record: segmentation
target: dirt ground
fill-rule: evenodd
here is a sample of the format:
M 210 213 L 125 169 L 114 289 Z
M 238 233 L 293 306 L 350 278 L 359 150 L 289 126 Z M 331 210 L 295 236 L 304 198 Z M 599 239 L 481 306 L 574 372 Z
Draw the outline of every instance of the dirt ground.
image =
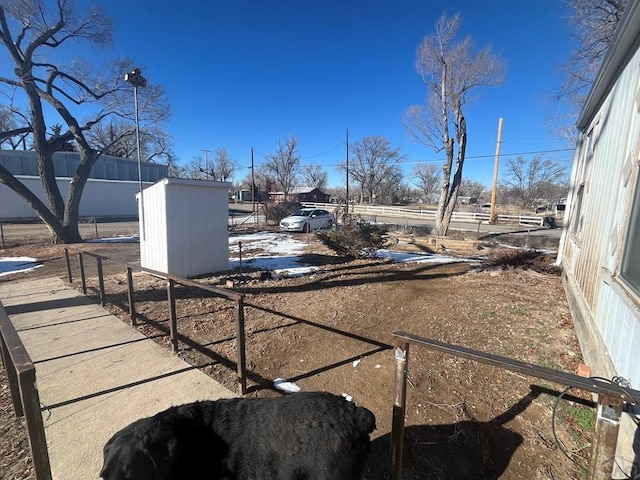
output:
M 220 286 L 232 279 L 235 290 L 245 294 L 246 349 L 250 396 L 270 396 L 282 394 L 273 389 L 273 381 L 280 377 L 296 383 L 303 391 L 320 390 L 347 394 L 376 414 L 377 424 L 365 477 L 369 480 L 389 479 L 391 418 L 394 395 L 394 356 L 392 332 L 401 331 L 573 373 L 582 360 L 557 267 L 552 267 L 553 255 L 526 253 L 485 243 L 478 262 L 446 264 L 393 264 L 386 260 L 361 260 L 346 262 L 332 255 L 319 242 L 311 240 L 305 261 L 323 267 L 318 273 L 296 278 L 274 279 L 258 271 L 199 278 L 201 282 Z M 410 349 L 403 479 L 584 479 L 593 427 L 593 409 L 584 405 L 589 397 L 575 391 L 561 399 L 554 415 L 554 403 L 564 387 L 412 345 Z M 233 302 L 179 285 L 176 289 L 180 355 L 231 389 L 237 391 L 235 368 L 236 346 Z M 8 479 L 27 478 L 31 475 L 23 428 L 7 406 L 6 380 L 0 377 L 0 477 Z M 134 277 L 139 324 L 138 329 L 169 348 L 166 290 L 162 280 L 138 273 Z M 1 281 L 65 274 L 63 247 L 36 244 L 0 249 L 0 256 L 32 256 L 44 261 L 44 266 L 32 273 L 1 277 Z M 120 265 L 105 262 L 108 309 L 128 322 L 125 271 Z M 136 262 L 140 253 L 138 244 L 84 244 L 80 247 L 121 261 Z M 425 241 L 399 235 L 398 248 L 428 251 Z M 90 295 L 97 299 L 95 266 L 87 266 Z

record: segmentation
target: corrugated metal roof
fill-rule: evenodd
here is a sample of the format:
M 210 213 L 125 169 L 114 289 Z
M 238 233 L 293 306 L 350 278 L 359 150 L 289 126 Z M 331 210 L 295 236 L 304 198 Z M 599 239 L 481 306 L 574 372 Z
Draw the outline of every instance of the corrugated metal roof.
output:
M 101 155 L 92 169 L 89 178 L 111 180 L 138 181 L 138 173 L 137 160 Z M 21 150 L 0 150 L 0 163 L 14 175 L 39 176 L 35 155 L 35 151 Z M 53 158 L 56 178 L 68 178 L 73 177 L 80 161 L 80 154 L 76 152 L 56 152 Z M 152 163 L 142 163 L 141 168 L 143 182 L 155 182 L 168 176 L 168 166 Z

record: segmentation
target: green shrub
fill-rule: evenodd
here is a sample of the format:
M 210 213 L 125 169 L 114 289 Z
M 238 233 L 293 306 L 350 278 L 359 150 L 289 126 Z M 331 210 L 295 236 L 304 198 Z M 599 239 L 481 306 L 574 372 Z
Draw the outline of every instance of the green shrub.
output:
M 360 218 L 346 217 L 341 227 L 331 231 L 321 232 L 315 233 L 323 244 L 335 252 L 338 256 L 349 258 L 362 258 L 385 246 L 386 242 L 385 236 L 386 230 L 382 227 L 376 224 L 372 224 Z

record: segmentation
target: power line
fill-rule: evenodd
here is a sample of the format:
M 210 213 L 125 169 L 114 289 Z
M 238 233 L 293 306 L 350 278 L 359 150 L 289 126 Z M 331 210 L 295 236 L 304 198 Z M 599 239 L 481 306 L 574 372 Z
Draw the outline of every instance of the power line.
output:
M 562 149 L 556 149 L 532 151 L 508 153 L 502 153 L 500 157 L 510 157 L 524 155 L 528 155 L 574 151 L 574 148 L 564 148 Z M 445 161 L 444 157 L 435 159 L 429 159 L 405 161 L 398 162 L 403 165 L 408 165 L 426 163 L 440 163 Z M 493 158 L 495 154 L 487 154 L 485 155 L 465 156 L 465 160 L 474 159 L 480 159 Z M 315 157 L 324 155 L 344 145 L 341 143 L 324 153 L 309 157 L 301 158 L 301 162 Z M 322 167 L 338 167 L 343 164 L 323 164 Z M 256 152 L 259 153 L 263 152 Z

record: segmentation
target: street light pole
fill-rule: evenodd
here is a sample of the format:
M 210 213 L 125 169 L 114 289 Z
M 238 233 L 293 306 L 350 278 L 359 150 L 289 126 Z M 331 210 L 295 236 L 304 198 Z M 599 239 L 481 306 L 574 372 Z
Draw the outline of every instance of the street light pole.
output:
M 141 241 L 145 239 L 144 202 L 143 197 L 141 160 L 141 150 L 139 128 L 139 121 L 138 106 L 137 91 L 138 87 L 145 87 L 147 83 L 145 78 L 142 77 L 140 69 L 136 68 L 132 72 L 125 74 L 124 80 L 133 86 L 134 92 L 135 129 L 136 134 L 137 152 L 138 175 L 139 179 L 140 208 L 141 232 Z

